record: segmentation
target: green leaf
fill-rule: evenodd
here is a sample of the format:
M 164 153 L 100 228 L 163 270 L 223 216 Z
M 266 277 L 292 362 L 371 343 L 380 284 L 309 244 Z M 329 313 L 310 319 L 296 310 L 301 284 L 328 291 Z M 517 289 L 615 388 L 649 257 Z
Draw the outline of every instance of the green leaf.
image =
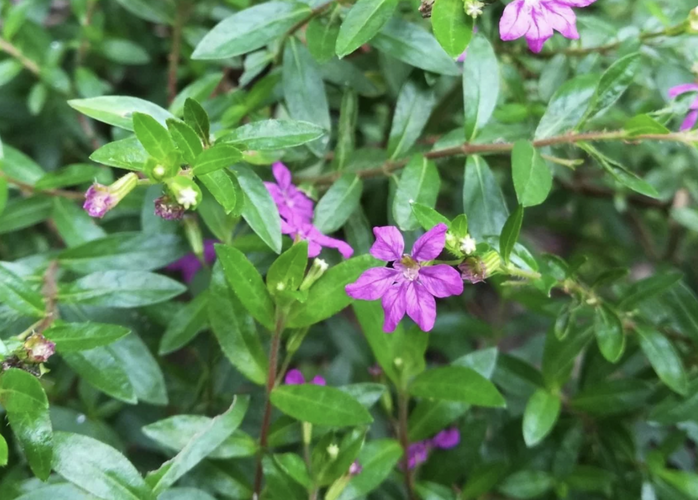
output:
M 659 477 L 660 477 L 675 488 L 692 499 L 698 497 L 698 475 L 694 472 L 689 472 L 680 470 L 662 469 L 658 473 Z M 665 499 L 670 497 L 661 497 Z
M 168 2 L 163 2 L 153 3 L 146 0 L 116 0 L 122 7 L 131 13 L 147 21 L 162 24 L 171 24 L 173 20 L 173 12 L 172 5 Z
M 130 333 L 129 329 L 121 326 L 109 324 L 95 323 L 63 323 L 53 325 L 44 332 L 44 336 L 56 344 L 56 348 L 59 353 L 87 350 L 111 344 Z
M 419 224 L 412 211 L 412 204 L 419 203 L 431 207 L 436 203 L 440 187 L 440 177 L 435 163 L 422 156 L 414 156 L 402 172 L 393 201 L 393 216 L 400 229 L 405 231 L 417 229 Z
M 360 403 L 350 396 L 336 388 L 311 384 L 291 385 L 280 386 L 274 389 L 271 394 L 271 400 L 273 405 L 284 413 L 298 420 L 313 424 L 334 427 L 352 426 L 370 424 L 373 420 L 370 414 Z
M 275 307 L 272 299 L 258 271 L 242 252 L 233 247 L 217 244 L 215 247 L 217 256 L 223 268 L 227 282 L 243 305 L 258 322 L 270 330 L 274 330 Z
M 205 150 L 197 156 L 193 165 L 193 172 L 195 176 L 205 175 L 213 172 L 233 165 L 242 159 L 242 153 L 235 147 L 225 144 L 217 144 Z
M 67 480 L 99 498 L 114 500 L 155 500 L 154 496 L 134 466 L 117 450 L 93 438 L 81 435 L 63 432 L 56 432 L 54 439 L 54 450 L 53 467 L 55 471 Z
M 307 4 L 296 2 L 270 1 L 245 9 L 219 22 L 197 45 L 192 55 L 192 59 L 225 59 L 230 57 L 247 53 L 262 47 L 278 37 L 285 34 L 288 30 L 311 14 L 311 8 Z
M 79 163 L 81 164 L 74 164 L 63 167 L 55 171 L 47 173 L 36 182 L 35 188 L 39 190 L 43 190 L 67 187 L 92 182 L 95 177 L 99 176 L 102 170 L 94 165 Z
M 502 230 L 500 237 L 500 253 L 503 260 L 508 263 L 512 251 L 518 239 L 522 225 L 523 220 L 524 210 L 522 205 L 518 205 L 516 209 L 508 218 Z
M 470 404 L 456 401 L 434 400 L 425 399 L 420 401 L 410 413 L 408 424 L 408 433 L 409 441 L 414 443 L 432 437 L 440 431 L 447 427 L 467 413 L 470 408 Z
M 315 60 L 320 63 L 326 62 L 333 58 L 335 54 L 335 47 L 340 28 L 332 19 L 328 20 L 322 18 L 316 17 L 308 23 L 305 34 L 307 44 L 309 51 Z
M 384 384 L 367 382 L 365 383 L 358 383 L 346 385 L 337 388 L 348 394 L 355 399 L 366 408 L 371 408 L 381 397 L 385 392 L 387 388 Z
M 272 295 L 285 290 L 292 291 L 297 290 L 303 280 L 308 261 L 308 245 L 306 241 L 301 241 L 294 244 L 286 251 L 279 256 L 270 267 L 267 273 L 266 280 L 267 288 Z
M 134 130 L 132 120 L 134 113 L 143 113 L 151 116 L 161 124 L 165 124 L 166 119 L 174 117 L 168 111 L 152 103 L 139 98 L 127 96 L 102 96 L 86 99 L 77 99 L 69 100 L 68 104 L 73 108 L 87 116 L 99 121 L 121 128 L 128 130 Z
M 506 407 L 506 402 L 493 383 L 472 369 L 458 366 L 445 367 L 430 369 L 417 376 L 412 382 L 409 388 L 410 394 L 417 397 L 432 398 L 441 400 L 462 402 L 480 406 L 493 407 Z
M 463 66 L 463 93 L 465 109 L 465 136 L 467 140 L 472 140 L 480 129 L 489 121 L 496 106 L 499 94 L 500 82 L 499 65 L 493 49 L 487 38 L 479 34 L 474 36 L 468 48 L 468 55 Z
M 52 206 L 51 198 L 38 196 L 34 196 L 29 198 L 16 198 L 9 200 L 4 210 L 0 216 L 0 235 L 9 233 L 32 226 L 47 219 L 50 215 Z
M 671 288 L 668 293 L 665 294 L 664 299 L 666 303 L 672 312 L 673 321 L 676 323 L 678 329 L 684 334 L 690 336 L 695 340 L 698 340 L 698 299 L 693 291 L 684 283 L 679 283 Z
M 0 466 L 4 467 L 5 466 L 7 465 L 8 461 L 8 447 L 7 443 L 5 439 L 1 434 L 0 436 Z
M 421 134 L 427 122 L 436 102 L 434 91 L 430 88 L 418 84 L 411 80 L 407 80 L 403 86 L 398 97 L 388 142 L 388 153 L 391 159 L 404 156 L 412 147 Z
M 179 310 L 171 319 L 159 345 L 158 354 L 162 356 L 178 350 L 187 344 L 206 328 L 208 317 L 208 294 L 204 292 L 199 295 Z
M 475 467 L 469 475 L 468 480 L 462 490 L 462 496 L 463 500 L 470 500 L 480 498 L 486 493 L 492 490 L 496 485 L 501 484 L 503 478 L 507 473 L 507 464 L 500 461 L 496 461 L 481 464 Z
M 1 146 L 2 154 L 0 154 L 0 168 L 9 178 L 18 180 L 33 186 L 39 179 L 45 175 L 45 171 L 32 159 L 20 151 L 7 145 Z
M 320 138 L 326 133 L 324 129 L 312 123 L 293 120 L 263 120 L 246 124 L 234 130 L 220 139 L 221 142 L 244 145 L 250 150 L 278 150 L 302 145 Z
M 450 56 L 455 58 L 461 55 L 465 51 L 473 37 L 474 25 L 474 18 L 466 14 L 464 7 L 463 2 L 459 0 L 440 0 L 434 3 L 432 13 L 432 25 L 435 36 L 438 41 L 444 49 Z
M 559 389 L 569 380 L 576 358 L 592 338 L 592 329 L 581 331 L 574 331 L 568 335 L 563 339 L 558 339 L 554 333 L 553 328 L 547 333 L 542 362 L 542 370 L 546 385 L 552 389 Z
M 191 98 L 187 98 L 185 101 L 183 114 L 184 122 L 192 128 L 199 136 L 205 145 L 208 145 L 210 141 L 210 124 L 208 115 L 201 105 L 195 100 Z
M 286 326 L 290 328 L 300 328 L 310 326 L 334 315 L 349 305 L 353 300 L 346 294 L 345 286 L 354 281 L 367 269 L 376 265 L 377 261 L 369 255 L 365 255 L 358 257 L 352 258 L 332 267 L 310 288 L 308 297 L 304 303 L 296 303 L 289 313 Z
M 246 377 L 253 382 L 263 386 L 267 379 L 268 361 L 255 327 L 254 320 L 238 298 L 232 291 L 226 282 L 221 263 L 217 262 L 214 266 L 210 290 L 209 307 L 209 318 L 212 329 L 223 352 L 232 364 Z
M 11 427 L 16 436 L 34 474 L 44 482 L 50 474 L 54 442 L 54 438 L 49 413 L 49 403 L 41 384 L 34 376 L 22 370 L 15 368 L 9 368 L 3 372 L 0 378 L 0 403 L 4 407 Z M 7 452 L 5 449 L 5 463 Z
M 352 306 L 365 337 L 369 344 L 376 360 L 381 367 L 386 376 L 396 383 L 400 382 L 400 376 L 394 364 L 395 358 L 402 355 L 402 342 L 404 338 L 404 328 L 399 323 L 393 333 L 387 336 L 383 329 L 384 314 L 380 303 L 376 301 L 360 301 L 353 302 Z
M 238 216 L 242 205 L 246 202 L 238 182 L 234 176 L 226 170 L 220 170 L 211 173 L 199 176 L 198 178 L 221 206 L 226 214 Z
M 553 488 L 555 481 L 553 477 L 548 473 L 544 471 L 532 470 L 522 470 L 507 477 L 504 481 L 499 484 L 498 489 L 501 493 L 517 499 L 530 499 L 539 497 Z
M 77 304 L 119 308 L 128 308 L 139 307 L 166 301 L 186 291 L 186 287 L 179 282 L 163 276 L 151 273 L 136 271 L 105 271 L 93 273 L 68 284 L 62 284 L 59 288 L 58 300 L 67 304 Z
M 586 412 L 592 415 L 601 416 L 628 413 L 642 407 L 650 393 L 648 386 L 640 380 L 628 379 L 609 379 L 585 388 L 574 396 L 571 401 L 572 408 Z
M 380 51 L 410 65 L 421 69 L 439 74 L 455 76 L 461 74 L 459 69 L 452 58 L 443 50 L 435 38 L 416 24 L 393 17 L 373 39 L 371 44 Z
M 358 460 L 362 467 L 361 473 L 352 477 L 344 490 L 337 499 L 339 500 L 351 500 L 365 496 L 377 488 L 389 475 L 398 462 L 403 452 L 402 448 L 397 441 L 390 439 L 379 439 L 369 441 L 364 445 L 359 454 Z
M 216 500 L 215 498 L 202 490 L 189 487 L 177 487 L 168 489 L 158 496 L 158 500 Z
M 469 232 L 477 240 L 482 240 L 485 236 L 500 235 L 509 214 L 502 192 L 495 178 L 485 160 L 478 156 L 469 156 L 465 166 L 463 193 L 463 206 L 469 222 Z
M 64 352 L 60 354 L 68 365 L 82 378 L 97 389 L 114 398 L 130 404 L 137 404 L 137 398 L 132 384 L 121 363 L 107 347 L 96 347 L 88 350 Z
M 552 430 L 558 418 L 561 408 L 561 402 L 559 397 L 542 389 L 538 389 L 529 399 L 524 412 L 523 423 L 523 435 L 525 443 L 529 447 L 537 446 Z
M 363 189 L 363 183 L 357 175 L 352 173 L 347 173 L 338 179 L 323 196 L 318 203 L 315 209 L 315 213 L 314 224 L 321 233 L 326 234 L 332 233 L 340 229 L 359 206 Z
M 148 234 L 136 232 L 116 233 L 100 239 L 87 242 L 79 246 L 65 250 L 58 255 L 60 266 L 82 274 L 106 270 L 120 270 L 147 271 L 162 268 L 187 254 L 187 247 L 183 240 L 178 235 L 170 234 Z
M 610 108 L 621 96 L 632 82 L 640 68 L 641 60 L 641 54 L 637 52 L 625 56 L 617 60 L 604 72 L 592 97 L 585 114 L 577 128 L 580 128 L 587 119 L 596 117 L 602 114 Z
M 277 207 L 263 183 L 255 173 L 248 166 L 238 165 L 235 169 L 240 186 L 245 195 L 245 202 L 242 211 L 242 216 L 256 234 L 277 254 L 281 252 L 282 246 L 281 223 Z
M 353 52 L 364 44 L 370 41 L 384 26 L 390 19 L 398 4 L 397 0 L 359 0 L 352 6 L 342 24 L 336 42 L 336 54 L 341 58 Z
M 181 90 L 169 106 L 169 111 L 174 115 L 178 117 L 183 116 L 185 101 L 189 98 L 199 101 L 204 101 L 212 94 L 223 78 L 223 72 L 219 72 L 210 73 L 203 76 L 194 81 Z
M 535 139 L 544 139 L 574 128 L 582 118 L 597 87 L 598 76 L 591 74 L 582 74 L 562 85 L 553 96 L 544 115 L 541 119 L 535 133 Z
M 634 117 L 627 121 L 624 126 L 623 129 L 628 133 L 629 137 L 633 137 L 645 134 L 667 134 L 671 131 L 648 114 L 642 114 Z
M 199 434 L 210 427 L 213 419 L 202 415 L 186 415 L 182 414 L 170 417 L 147 425 L 142 428 L 143 433 L 167 449 L 179 452 L 185 448 L 192 436 Z M 244 432 L 238 429 L 209 454 L 207 458 L 216 459 L 221 459 L 245 457 L 254 455 L 257 450 L 257 444 L 255 440 Z
M 4 177 L 0 177 L 0 215 L 4 210 L 8 199 L 9 193 L 9 187 L 7 179 Z
M 146 114 L 135 112 L 132 117 L 134 131 L 137 138 L 147 152 L 153 157 L 159 160 L 166 160 L 168 156 L 174 149 L 174 144 L 167 129 L 154 118 Z
M 159 469 L 148 474 L 146 480 L 156 495 L 160 494 L 225 442 L 241 424 L 249 405 L 249 396 L 236 396 L 230 408 L 224 413 L 212 419 L 208 425 L 192 436 L 181 451 L 172 459 L 162 465 Z
M 671 341 L 653 328 L 636 324 L 635 331 L 637 332 L 640 345 L 643 351 L 659 378 L 670 388 L 681 395 L 686 396 L 688 392 L 688 378 L 681 358 Z
M 644 279 L 633 284 L 626 292 L 623 299 L 618 306 L 622 310 L 631 310 L 647 299 L 663 294 L 674 286 L 682 278 L 682 274 L 678 272 L 663 272 Z
M 694 379 L 690 384 L 688 391 L 688 397 L 679 397 L 675 394 L 671 394 L 652 407 L 648 419 L 649 421 L 658 423 L 662 425 L 675 425 L 679 423 L 694 420 L 694 417 L 698 411 L 698 382 Z
M 102 164 L 123 169 L 140 172 L 144 170 L 144 166 L 149 156 L 141 144 L 135 136 L 124 139 L 108 143 L 95 150 L 90 156 L 91 160 Z
M 512 174 L 514 185 L 519 203 L 525 207 L 533 206 L 541 204 L 547 198 L 552 186 L 552 175 L 549 168 L 534 146 L 530 142 L 524 141 L 518 141 L 514 146 L 512 154 Z
M 56 197 L 53 201 L 52 219 L 60 236 L 69 248 L 78 247 L 85 243 L 106 237 L 106 232 L 99 226 L 95 222 L 85 211 L 74 202 L 64 198 Z
M 163 374 L 157 362 L 142 339 L 136 333 L 132 333 L 109 346 L 109 350 L 119 361 L 126 372 L 133 387 L 138 400 L 155 405 L 167 405 L 168 399 Z
M 296 120 L 312 123 L 329 133 L 331 126 L 329 110 L 324 84 L 318 67 L 305 46 L 292 37 L 286 42 L 282 68 L 282 80 L 284 97 L 290 116 Z M 329 144 L 329 134 L 325 134 L 315 141 L 307 143 L 308 148 L 318 157 L 323 156 Z
M 238 222 L 238 218 L 226 213 L 224 208 L 217 202 L 208 190 L 204 189 L 201 203 L 197 206 L 197 212 L 201 217 L 206 226 L 217 239 L 226 244 L 231 244 L 233 239 L 233 232 Z
M 44 316 L 44 304 L 42 295 L 28 284 L 21 278 L 0 264 L 0 303 L 4 304 L 23 315 L 36 317 L 40 317 Z
M 168 119 L 166 123 L 169 131 L 176 146 L 185 162 L 192 165 L 197 157 L 202 153 L 203 149 L 201 140 L 194 129 L 184 122 L 172 119 Z
M 604 357 L 611 363 L 616 363 L 621 357 L 625 349 L 625 337 L 621 321 L 617 314 L 609 307 L 605 304 L 595 308 L 594 325 L 594 330 L 599 348 Z

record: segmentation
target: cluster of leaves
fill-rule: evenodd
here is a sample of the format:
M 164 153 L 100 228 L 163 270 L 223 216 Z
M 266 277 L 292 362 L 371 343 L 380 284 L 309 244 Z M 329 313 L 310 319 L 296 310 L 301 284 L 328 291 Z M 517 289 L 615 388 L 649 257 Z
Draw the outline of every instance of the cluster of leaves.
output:
M 360 0 L 354 2 L 214 0 L 78 0 L 67 2 L 0 0 L 0 407 L 5 415 L 0 433 L 0 498 L 9 500 L 68 499 L 140 500 L 283 499 L 414 499 L 541 498 L 677 500 L 698 499 L 698 307 L 695 245 L 698 241 L 698 134 L 675 131 L 695 96 L 668 100 L 668 88 L 692 81 L 691 67 L 698 59 L 698 39 L 685 29 L 693 0 L 599 0 L 578 18 L 582 42 L 553 38 L 539 56 L 528 53 L 523 43 L 501 43 L 496 25 L 506 2 L 485 2 L 482 18 L 466 16 L 462 0 L 435 0 L 431 20 L 422 21 L 416 1 Z M 369 255 L 373 226 L 398 225 L 408 244 L 439 223 L 448 225 L 445 254 L 452 265 L 488 259 L 487 283 L 466 284 L 464 294 L 439 301 L 437 326 L 427 335 L 406 319 L 391 334 L 384 333 L 381 302 L 352 301 L 344 287 L 379 262 Z M 313 225 L 324 234 L 339 232 L 354 249 L 354 257 L 343 261 L 331 250 L 321 254 L 325 262 L 308 262 L 308 243 L 282 236 L 282 219 L 265 183 L 276 160 L 289 165 L 300 188 L 316 201 Z M 138 174 L 138 183 L 101 221 L 90 218 L 80 205 L 90 183 L 110 184 L 126 170 Z M 460 445 L 432 452 L 416 470 L 407 469 L 410 444 L 423 442 L 449 426 L 460 430 Z M 182 222 L 155 216 L 153 201 L 189 188 L 197 194 Z M 282 383 L 290 367 L 327 378 L 327 385 Z M 27 354 L 38 341 L 56 352 L 44 363 Z M 175 270 L 193 264 L 196 276 L 184 284 Z M 209 240 L 216 240 L 215 259 L 203 253 Z M 466 237 L 478 242 L 474 253 L 461 244 Z

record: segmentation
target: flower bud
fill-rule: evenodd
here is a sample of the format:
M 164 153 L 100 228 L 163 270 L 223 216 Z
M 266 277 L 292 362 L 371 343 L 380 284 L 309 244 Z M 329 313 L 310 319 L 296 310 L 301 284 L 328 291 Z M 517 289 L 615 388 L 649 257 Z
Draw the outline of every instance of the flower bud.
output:
M 304 279 L 299 288 L 300 291 L 308 290 L 324 273 L 328 268 L 328 264 L 324 260 L 316 258 L 313 262 Z
M 91 217 L 102 218 L 107 212 L 113 208 L 129 193 L 138 185 L 138 176 L 134 173 L 129 173 L 119 179 L 109 186 L 105 186 L 95 182 L 85 193 L 85 200 L 83 207 Z
M 478 19 L 476 18 L 483 14 L 484 3 L 478 0 L 465 0 L 464 5 L 464 9 L 467 15 L 474 19 Z
M 155 209 L 155 215 L 166 220 L 178 220 L 182 219 L 185 210 L 184 207 L 168 196 L 166 195 L 159 198 L 154 201 Z
M 167 185 L 176 202 L 187 210 L 195 208 L 200 202 L 202 198 L 202 193 L 199 187 L 191 178 L 184 176 L 177 176 L 167 181 Z
M 349 469 L 349 475 L 354 476 L 360 474 L 362 470 L 362 467 L 358 460 L 355 460 L 351 465 Z
M 41 363 L 46 362 L 55 351 L 55 343 L 48 340 L 42 334 L 37 333 L 33 334 L 25 341 L 23 346 L 27 356 L 27 361 L 34 363 Z
M 472 257 L 467 259 L 458 266 L 462 274 L 463 280 L 474 284 L 482 281 L 496 273 L 499 269 L 501 261 L 499 254 L 495 251 L 491 251 L 480 257 Z
M 690 11 L 688 18 L 688 24 L 687 31 L 690 33 L 698 33 L 698 6 Z
M 339 453 L 340 449 L 338 445 L 334 443 L 328 446 L 326 450 L 328 454 L 331 461 L 334 461 L 337 457 Z

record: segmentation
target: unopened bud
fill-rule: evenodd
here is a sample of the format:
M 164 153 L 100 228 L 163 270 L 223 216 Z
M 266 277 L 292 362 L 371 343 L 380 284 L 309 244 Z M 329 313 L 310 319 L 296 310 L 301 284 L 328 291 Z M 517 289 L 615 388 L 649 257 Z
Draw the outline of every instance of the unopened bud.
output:
M 362 466 L 356 459 L 351 465 L 349 469 L 349 473 L 352 477 L 353 476 L 360 474 L 362 470 Z
M 693 33 L 698 33 L 698 6 L 690 11 L 688 18 L 688 27 L 687 31 Z
M 27 356 L 27 361 L 34 363 L 41 363 L 46 362 L 55 351 L 55 343 L 48 340 L 43 335 L 36 333 L 32 335 L 25 341 L 23 346 Z
M 304 279 L 299 288 L 301 291 L 308 290 L 324 273 L 328 268 L 328 264 L 324 260 L 315 258 L 307 274 Z
M 85 194 L 85 200 L 83 207 L 91 217 L 102 218 L 107 212 L 113 208 L 128 194 L 138 185 L 138 176 L 134 173 L 130 173 L 120 178 L 109 186 L 105 186 L 96 182 L 89 188 Z
M 460 250 L 466 255 L 470 255 L 476 252 L 476 240 L 472 238 L 468 233 L 465 237 L 460 240 Z
M 402 367 L 403 363 L 403 359 L 399 357 L 394 359 L 393 364 L 398 368 Z
M 177 176 L 167 181 L 167 185 L 177 203 L 187 209 L 195 208 L 200 203 L 202 196 L 202 192 L 195 182 L 191 178 L 184 176 Z
M 326 450 L 328 454 L 331 461 L 334 461 L 337 457 L 339 453 L 340 449 L 338 445 L 334 443 L 328 446 Z
M 501 259 L 499 255 L 496 251 L 491 251 L 480 257 L 472 257 L 467 259 L 459 265 L 462 275 L 463 280 L 474 284 L 483 281 L 494 274 L 499 270 L 501 263 Z
M 154 200 L 155 210 L 155 215 L 166 220 L 178 220 L 182 219 L 185 209 L 184 207 L 168 196 L 163 196 Z

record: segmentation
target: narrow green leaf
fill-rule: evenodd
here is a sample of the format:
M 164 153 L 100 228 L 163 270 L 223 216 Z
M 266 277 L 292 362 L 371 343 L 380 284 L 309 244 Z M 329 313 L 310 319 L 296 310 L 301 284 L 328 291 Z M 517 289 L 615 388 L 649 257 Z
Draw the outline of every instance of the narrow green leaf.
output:
M 595 309 L 594 324 L 594 330 L 599 348 L 604 357 L 611 363 L 616 363 L 621 357 L 624 351 L 626 342 L 622 324 L 620 318 L 611 308 L 604 304 Z
M 221 263 L 228 283 L 244 306 L 257 321 L 270 330 L 274 330 L 275 307 L 272 299 L 258 271 L 242 252 L 232 247 L 218 244 L 215 246 L 217 256 Z
M 587 119 L 591 119 L 602 114 L 610 108 L 621 96 L 627 89 L 634 79 L 641 65 L 641 54 L 637 52 L 625 56 L 617 60 L 604 72 L 592 97 L 585 114 L 578 126 L 579 129 Z
M 359 454 L 358 460 L 362 467 L 361 473 L 352 477 L 344 490 L 337 499 L 339 500 L 351 500 L 365 496 L 380 486 L 397 464 L 403 452 L 398 442 L 391 439 L 378 439 L 369 441 L 364 445 Z
M 440 223 L 443 223 L 449 226 L 451 222 L 447 218 L 432 208 L 421 203 L 416 202 L 411 205 L 412 212 L 420 226 L 427 231 Z
M 111 397 L 130 404 L 137 404 L 137 399 L 133 386 L 121 363 L 107 347 L 96 347 L 88 350 L 65 352 L 61 353 L 64 360 L 83 380 Z
M 269 1 L 243 10 L 219 22 L 197 45 L 192 55 L 192 59 L 224 59 L 234 56 L 248 53 L 264 46 L 276 38 L 284 34 L 291 28 L 311 14 L 311 9 L 309 5 L 299 2 Z
M 397 0 L 359 0 L 351 8 L 343 22 L 336 40 L 336 54 L 341 58 L 353 52 L 364 44 L 370 41 L 384 26 L 390 19 L 398 4 Z
M 9 233 L 30 227 L 45 220 L 50 216 L 52 205 L 51 199 L 47 197 L 38 196 L 34 196 L 29 198 L 15 198 L 7 202 L 5 209 L 0 216 L 0 235 Z
M 623 127 L 630 137 L 634 137 L 638 135 L 647 134 L 667 134 L 671 131 L 665 126 L 660 123 L 648 114 L 642 114 L 634 117 L 627 121 Z
M 495 178 L 485 160 L 478 156 L 469 156 L 466 163 L 465 168 L 463 194 L 463 206 L 469 222 L 469 232 L 477 240 L 481 240 L 486 236 L 500 235 L 509 214 L 502 192 Z
M 2 152 L 0 155 L 0 168 L 9 178 L 18 180 L 33 186 L 39 179 L 45 175 L 45 170 L 32 159 L 20 151 L 7 145 L 1 146 Z
M 552 97 L 545 113 L 541 119 L 535 133 L 535 139 L 544 139 L 574 128 L 582 118 L 596 89 L 599 77 L 592 74 L 583 74 L 563 84 Z
M 172 318 L 160 342 L 158 354 L 162 356 L 180 349 L 194 339 L 206 326 L 208 319 L 208 294 L 204 292 L 200 294 L 176 313 Z
M 533 206 L 541 204 L 547 198 L 552 186 L 552 174 L 549 168 L 534 146 L 530 142 L 524 141 L 518 141 L 514 146 L 512 153 L 512 174 L 514 185 L 519 203 L 525 207 Z
M 90 155 L 90 159 L 95 162 L 110 166 L 138 172 L 143 171 L 145 163 L 148 158 L 148 154 L 135 136 L 124 139 L 108 143 L 97 149 Z
M 42 295 L 36 290 L 29 285 L 21 278 L 0 264 L 0 302 L 8 306 L 21 314 L 36 317 L 42 317 L 44 314 L 44 305 Z
M 418 442 L 432 437 L 467 413 L 470 408 L 470 404 L 456 401 L 434 400 L 424 399 L 418 403 L 410 413 L 408 424 L 408 434 L 410 442 Z
M 259 177 L 248 166 L 238 165 L 235 169 L 240 186 L 245 195 L 245 202 L 242 211 L 242 216 L 256 234 L 277 254 L 281 252 L 282 244 L 281 223 L 277 207 L 268 191 Z
M 154 118 L 146 114 L 135 112 L 132 117 L 134 131 L 137 138 L 147 152 L 153 157 L 159 160 L 166 160 L 170 152 L 174 151 L 174 144 L 167 129 Z
M 217 72 L 206 74 L 189 84 L 180 91 L 170 105 L 169 110 L 172 114 L 178 117 L 183 116 L 184 110 L 184 106 L 186 99 L 191 98 L 199 102 L 203 102 L 212 94 L 223 78 L 223 71 L 217 71 Z
M 315 213 L 314 224 L 321 233 L 325 234 L 330 234 L 340 229 L 359 206 L 363 189 L 363 183 L 357 175 L 352 173 L 347 173 L 338 179 L 330 188 L 319 201 L 315 209 Z
M 576 331 L 561 340 L 557 338 L 551 328 L 547 335 L 544 350 L 542 364 L 542 371 L 546 385 L 552 389 L 559 389 L 569 380 L 576 358 L 592 338 L 592 329 L 581 331 Z
M 242 153 L 235 147 L 225 144 L 217 144 L 205 150 L 197 156 L 193 165 L 193 172 L 195 176 L 205 175 L 213 172 L 233 165 L 242 159 Z
M 118 451 L 110 446 L 90 437 L 66 432 L 57 432 L 54 439 L 55 443 L 53 463 L 54 470 L 60 475 L 67 480 L 98 498 L 114 500 L 154 500 L 155 497 L 135 467 Z
M 35 188 L 39 190 L 43 190 L 67 187 L 87 183 L 91 183 L 95 178 L 101 174 L 102 170 L 94 165 L 78 163 L 66 166 L 52 172 L 47 173 L 36 182 Z
M 146 481 L 156 496 L 168 488 L 180 478 L 220 446 L 240 426 L 249 405 L 249 396 L 236 396 L 230 408 L 224 413 L 212 419 L 207 427 L 194 434 L 181 451 L 172 459 L 162 465 L 158 470 L 150 472 L 147 476 Z
M 168 119 L 166 123 L 169 131 L 176 146 L 185 162 L 192 165 L 197 157 L 202 153 L 203 149 L 201 140 L 194 129 L 184 122 L 172 119 Z
M 157 361 L 151 353 L 148 347 L 139 336 L 133 332 L 109 346 L 109 349 L 121 364 L 128 376 L 138 400 L 144 402 L 155 405 L 168 405 L 168 397 L 163 374 Z
M 530 499 L 537 498 L 552 489 L 555 483 L 554 479 L 548 472 L 537 470 L 522 470 L 509 476 L 498 485 L 498 491 L 508 496 L 518 499 Z
M 276 150 L 299 146 L 320 138 L 325 134 L 325 130 L 317 125 L 308 122 L 292 120 L 263 120 L 242 125 L 220 139 L 221 142 L 244 145 L 250 150 Z
M 334 427 L 352 426 L 370 424 L 373 420 L 370 414 L 362 405 L 349 395 L 335 388 L 310 384 L 290 385 L 280 386 L 274 389 L 271 394 L 271 400 L 273 405 L 284 413 L 298 420 L 313 424 Z
M 37 378 L 25 371 L 15 368 L 9 368 L 0 375 L 0 403 L 4 407 L 11 427 L 16 436 L 34 474 L 43 481 L 50 476 L 54 439 L 51 422 L 49 416 L 49 403 L 43 388 Z M 7 460 L 7 451 L 5 442 L 5 463 Z
M 95 323 L 64 323 L 60 324 L 55 324 L 44 332 L 44 336 L 56 344 L 56 348 L 59 353 L 87 350 L 111 344 L 130 333 L 129 329 L 121 326 L 109 324 Z
M 485 36 L 479 34 L 474 36 L 468 48 L 468 54 L 463 67 L 463 91 L 465 110 L 465 138 L 471 141 L 477 133 L 489 120 L 496 106 L 499 94 L 500 82 L 499 65 L 494 50 Z
M 77 99 L 69 100 L 68 104 L 78 111 L 96 120 L 121 128 L 128 130 L 134 130 L 132 120 L 134 113 L 143 113 L 149 115 L 164 125 L 166 120 L 173 117 L 168 111 L 152 103 L 139 98 L 127 96 L 102 96 L 86 99 Z
M 305 31 L 307 45 L 310 53 L 318 63 L 323 63 L 333 58 L 335 54 L 335 47 L 340 28 L 332 19 L 328 20 L 320 17 L 316 17 L 309 22 Z
M 462 0 L 440 0 L 434 3 L 432 14 L 432 25 L 435 36 L 438 41 L 444 49 L 450 56 L 455 58 L 461 55 L 465 51 L 473 37 L 474 25 L 474 18 L 466 14 Z
M 592 415 L 603 416 L 628 413 L 642 407 L 650 393 L 648 385 L 642 381 L 634 379 L 609 379 L 585 388 L 574 396 L 571 401 L 572 408 L 587 412 Z
M 239 216 L 239 213 L 246 202 L 238 182 L 234 176 L 226 170 L 219 170 L 197 177 L 200 180 L 215 199 L 222 207 L 225 213 L 232 216 Z
M 293 291 L 298 289 L 303 279 L 308 262 L 308 245 L 306 241 L 301 241 L 294 244 L 286 251 L 279 256 L 270 267 L 266 277 L 267 287 L 269 291 L 272 295 L 285 290 Z
M 555 395 L 551 394 L 545 390 L 540 389 L 532 395 L 527 404 L 524 412 L 523 425 L 523 434 L 525 443 L 529 447 L 537 446 L 552 430 L 558 418 L 561 408 L 561 400 Z
M 226 282 L 221 263 L 217 262 L 213 268 L 208 312 L 212 329 L 223 352 L 232 364 L 246 377 L 253 382 L 262 385 L 266 384 L 268 365 L 267 357 L 260 340 L 252 317 Z
M 630 310 L 650 298 L 663 294 L 681 280 L 682 274 L 678 272 L 663 272 L 644 279 L 635 283 L 628 289 L 619 305 L 620 310 Z
M 53 201 L 52 219 L 60 236 L 69 248 L 78 247 L 88 242 L 100 239 L 106 237 L 106 232 L 99 226 L 95 222 L 86 212 L 73 201 L 62 198 L 56 197 Z
M 681 358 L 670 340 L 653 328 L 640 325 L 635 325 L 635 331 L 637 332 L 640 345 L 645 355 L 660 379 L 670 388 L 681 395 L 686 396 L 688 392 L 688 379 Z
M 421 134 L 427 122 L 436 102 L 436 98 L 433 89 L 421 85 L 412 80 L 407 80 L 403 86 L 398 97 L 388 142 L 388 154 L 392 160 L 405 155 L 415 143 Z
M 441 184 L 438 170 L 434 162 L 422 156 L 414 156 L 403 171 L 398 182 L 398 186 L 393 201 L 393 216 L 400 229 L 405 231 L 419 228 L 419 223 L 412 211 L 413 203 L 419 203 L 431 207 L 435 205 Z
M 665 296 L 665 301 L 673 313 L 673 320 L 676 324 L 678 329 L 684 334 L 690 336 L 695 340 L 698 340 L 698 298 L 692 290 L 684 283 L 679 283 L 670 289 Z
M 4 467 L 5 466 L 7 465 L 8 461 L 8 447 L 7 443 L 5 439 L 1 434 L 0 436 L 0 466 Z
M 410 394 L 417 397 L 432 398 L 441 400 L 462 402 L 480 406 L 493 407 L 506 407 L 506 402 L 493 383 L 472 369 L 458 366 L 445 367 L 430 369 L 417 376 L 412 382 L 409 388 Z
M 208 115 L 201 105 L 195 100 L 191 98 L 186 98 L 184 105 L 184 110 L 183 114 L 184 122 L 192 128 L 199 136 L 205 145 L 208 145 L 210 141 L 210 125 Z
M 500 237 L 500 253 L 503 260 L 508 263 L 512 251 L 518 239 L 522 225 L 523 220 L 524 210 L 522 205 L 518 205 L 516 210 L 510 215 L 503 227 Z

